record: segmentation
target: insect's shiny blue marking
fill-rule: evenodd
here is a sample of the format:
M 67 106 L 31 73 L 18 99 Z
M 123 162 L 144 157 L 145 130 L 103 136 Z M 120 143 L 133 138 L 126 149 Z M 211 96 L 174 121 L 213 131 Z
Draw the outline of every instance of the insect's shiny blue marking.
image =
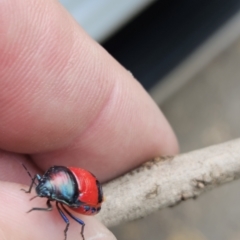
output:
M 46 177 L 40 179 L 39 182 L 38 186 L 36 187 L 36 191 L 39 197 L 47 197 L 53 200 L 55 200 L 63 203 L 67 205 L 74 203 L 76 203 L 78 198 L 78 187 L 75 179 L 73 175 L 67 168 L 61 167 L 56 168 L 52 167 L 45 174 Z

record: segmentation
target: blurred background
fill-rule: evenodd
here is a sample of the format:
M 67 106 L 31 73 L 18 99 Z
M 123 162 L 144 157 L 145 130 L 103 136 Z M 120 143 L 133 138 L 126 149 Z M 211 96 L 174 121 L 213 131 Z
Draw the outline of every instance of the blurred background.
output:
M 64 5 L 84 29 L 137 78 L 161 108 L 176 132 L 182 153 L 240 137 L 240 0 L 163 0 L 159 1 L 147 0 L 61 0 L 60 2 Z M 158 240 L 240 240 L 240 182 L 236 181 L 207 193 L 195 200 L 189 200 L 173 208 L 164 209 L 144 218 L 111 229 L 119 240 Z

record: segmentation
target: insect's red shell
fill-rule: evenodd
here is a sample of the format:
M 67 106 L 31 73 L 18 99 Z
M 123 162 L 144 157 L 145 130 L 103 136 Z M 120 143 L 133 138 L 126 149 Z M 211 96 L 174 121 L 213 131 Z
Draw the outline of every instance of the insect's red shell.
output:
M 78 184 L 79 192 L 79 201 L 90 207 L 100 208 L 103 199 L 101 187 L 98 181 L 95 176 L 88 171 L 84 169 L 71 167 L 67 167 L 74 175 Z M 73 208 L 73 210 L 79 213 L 87 215 L 94 215 L 90 212 L 86 212 L 83 207 L 78 207 L 80 208 Z M 98 212 L 94 213 L 95 214 Z

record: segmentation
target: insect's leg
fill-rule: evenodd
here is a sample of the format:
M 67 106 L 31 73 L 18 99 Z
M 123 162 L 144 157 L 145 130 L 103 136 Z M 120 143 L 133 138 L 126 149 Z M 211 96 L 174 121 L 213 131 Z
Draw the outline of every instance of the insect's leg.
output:
M 50 200 L 48 199 L 46 203 L 47 204 L 47 208 L 34 208 L 30 209 L 27 213 L 28 213 L 35 210 L 42 211 L 51 211 L 52 210 L 52 206 Z
M 38 177 L 38 175 L 35 175 L 33 179 L 32 177 L 32 180 L 31 184 L 29 188 L 29 190 L 22 189 L 20 189 L 26 193 L 30 193 L 32 189 L 33 185 L 36 185 L 35 181 Z
M 56 206 L 58 210 L 59 213 L 65 222 L 66 223 L 66 227 L 64 231 L 64 236 L 65 236 L 64 240 L 68 239 L 67 238 L 67 232 L 69 227 L 69 223 L 70 224 L 68 219 L 65 215 L 64 213 L 60 208 L 58 204 L 58 202 L 56 202 Z
M 83 240 L 85 240 L 84 233 L 84 231 L 85 223 L 80 219 L 71 214 L 64 206 L 62 203 L 61 206 L 68 215 L 73 219 L 80 224 L 81 224 L 82 228 L 81 229 L 81 235 Z

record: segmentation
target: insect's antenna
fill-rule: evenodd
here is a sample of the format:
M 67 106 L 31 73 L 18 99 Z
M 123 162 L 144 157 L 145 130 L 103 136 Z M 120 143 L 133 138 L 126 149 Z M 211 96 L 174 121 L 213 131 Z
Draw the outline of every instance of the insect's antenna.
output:
M 29 176 L 32 180 L 35 185 L 36 185 L 35 180 L 32 176 L 30 172 L 28 170 L 26 166 L 22 163 L 21 163 L 24 168 Z

